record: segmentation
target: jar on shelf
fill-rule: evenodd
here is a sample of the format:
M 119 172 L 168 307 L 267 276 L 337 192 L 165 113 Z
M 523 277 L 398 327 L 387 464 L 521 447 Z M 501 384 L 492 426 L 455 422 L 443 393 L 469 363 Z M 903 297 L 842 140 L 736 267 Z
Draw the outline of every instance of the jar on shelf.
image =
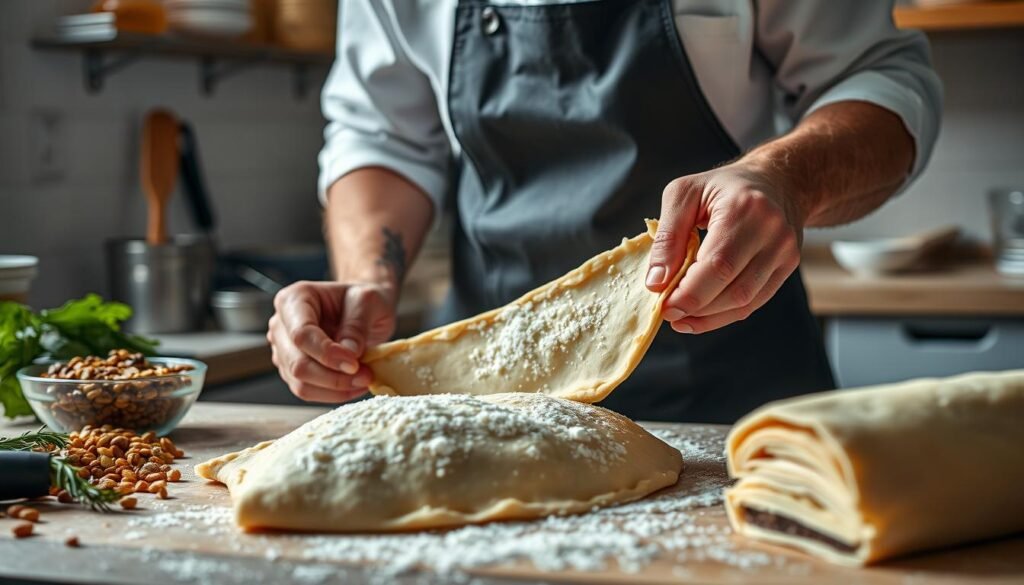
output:
M 283 47 L 301 51 L 330 53 L 334 51 L 337 21 L 337 0 L 276 0 L 276 10 L 274 16 L 274 37 L 277 44 Z
M 118 31 L 123 32 L 152 35 L 158 35 L 164 33 L 168 27 L 167 15 L 163 6 L 158 0 L 97 0 L 92 7 L 92 12 L 109 12 L 115 14 L 115 25 Z

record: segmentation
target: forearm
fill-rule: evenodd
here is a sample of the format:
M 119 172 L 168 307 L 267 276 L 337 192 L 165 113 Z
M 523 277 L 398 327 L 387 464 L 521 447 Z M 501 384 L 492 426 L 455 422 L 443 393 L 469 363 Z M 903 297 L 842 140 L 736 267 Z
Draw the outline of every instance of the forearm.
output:
M 334 183 L 328 191 L 325 232 L 331 254 L 334 277 L 341 282 L 366 282 L 384 285 L 397 292 L 408 268 L 418 252 L 431 223 L 433 210 L 430 200 L 417 186 L 392 171 L 376 166 L 351 172 Z
M 803 226 L 821 227 L 838 225 L 859 219 L 880 206 L 896 191 L 907 177 L 914 160 L 914 141 L 897 115 L 881 107 L 867 102 L 847 101 L 824 106 L 806 117 L 790 133 L 756 148 L 742 158 L 740 162 L 762 170 L 776 181 L 780 191 L 790 197 Z

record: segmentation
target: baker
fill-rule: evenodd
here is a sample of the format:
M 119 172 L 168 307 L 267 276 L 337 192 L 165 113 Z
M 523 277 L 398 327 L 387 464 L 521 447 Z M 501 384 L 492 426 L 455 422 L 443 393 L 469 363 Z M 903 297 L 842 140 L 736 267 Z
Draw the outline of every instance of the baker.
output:
M 706 231 L 695 263 L 663 305 L 664 326 L 638 369 L 603 405 L 642 420 L 729 422 L 768 400 L 834 387 L 820 334 L 797 271 L 803 228 L 839 225 L 865 216 L 907 185 L 925 166 L 938 130 L 942 92 L 923 35 L 894 28 L 889 2 L 753 0 L 605 0 L 549 2 L 534 0 L 346 0 L 340 3 L 337 58 L 322 95 L 328 124 L 321 160 L 320 189 L 336 281 L 295 283 L 278 294 L 269 330 L 275 363 L 293 393 L 306 400 L 338 403 L 363 394 L 373 374 L 358 360 L 367 347 L 385 341 L 393 332 L 400 285 L 433 221 L 446 208 L 453 214 L 453 285 L 437 320 L 448 323 L 504 304 L 641 230 L 643 217 L 661 218 L 645 286 L 660 293 L 683 262 L 686 238 L 695 226 Z

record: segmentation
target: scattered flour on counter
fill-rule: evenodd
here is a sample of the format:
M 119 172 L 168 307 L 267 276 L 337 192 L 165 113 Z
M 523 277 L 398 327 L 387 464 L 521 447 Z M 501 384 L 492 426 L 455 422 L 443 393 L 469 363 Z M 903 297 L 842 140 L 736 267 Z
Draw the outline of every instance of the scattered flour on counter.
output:
M 331 577 L 337 573 L 337 567 L 329 565 L 298 565 L 292 571 L 293 583 L 301 585 L 318 585 L 327 582 Z
M 195 583 L 199 585 L 222 585 L 226 583 L 261 583 L 268 582 L 264 570 L 242 566 L 237 562 L 227 562 L 222 558 L 206 556 L 195 552 L 168 551 L 158 547 L 148 546 L 141 549 L 138 563 L 147 568 L 150 575 L 147 581 L 157 583 Z
M 128 526 L 134 528 L 157 528 L 161 529 L 176 528 L 183 528 L 192 531 L 199 530 L 211 535 L 233 533 L 237 531 L 233 523 L 233 510 L 227 507 L 210 505 L 176 504 L 169 505 L 155 500 L 150 505 L 160 513 L 141 515 L 128 521 Z

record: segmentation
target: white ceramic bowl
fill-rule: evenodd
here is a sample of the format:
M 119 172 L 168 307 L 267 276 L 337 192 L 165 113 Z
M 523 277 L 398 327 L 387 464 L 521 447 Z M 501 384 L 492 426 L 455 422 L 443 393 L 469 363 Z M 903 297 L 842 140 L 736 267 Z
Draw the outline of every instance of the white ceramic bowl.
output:
M 209 36 L 231 38 L 241 36 L 250 30 L 254 24 L 251 14 L 247 11 L 232 9 L 211 7 L 188 7 L 168 11 L 168 21 L 172 29 L 182 33 Z
M 0 255 L 0 300 L 5 298 L 17 300 L 24 300 L 28 293 L 32 282 L 37 273 L 38 257 L 22 255 Z
M 919 258 L 921 251 L 919 247 L 907 245 L 897 239 L 883 239 L 867 241 L 834 241 L 831 245 L 831 251 L 837 262 L 844 268 L 851 272 L 861 275 L 877 275 L 898 272 L 911 268 Z

